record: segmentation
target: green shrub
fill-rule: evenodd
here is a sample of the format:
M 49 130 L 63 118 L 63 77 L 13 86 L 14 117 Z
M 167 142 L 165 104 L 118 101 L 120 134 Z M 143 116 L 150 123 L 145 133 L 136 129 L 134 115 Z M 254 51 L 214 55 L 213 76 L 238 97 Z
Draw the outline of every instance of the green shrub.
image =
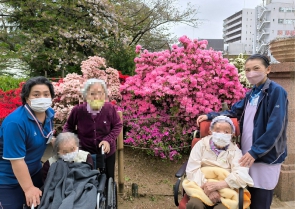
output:
M 26 78 L 16 78 L 9 76 L 0 76 L 0 89 L 4 91 L 6 91 L 12 89 L 18 88 L 20 83 L 23 81 L 26 81 Z

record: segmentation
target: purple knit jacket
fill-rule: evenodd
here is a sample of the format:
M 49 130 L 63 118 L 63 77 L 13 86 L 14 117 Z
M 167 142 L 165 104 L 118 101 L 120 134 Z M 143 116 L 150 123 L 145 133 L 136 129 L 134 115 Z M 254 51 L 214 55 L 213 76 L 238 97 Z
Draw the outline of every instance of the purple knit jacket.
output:
M 116 149 L 116 141 L 119 134 L 122 128 L 122 123 L 118 114 L 112 103 L 106 102 L 99 113 L 95 115 L 95 116 L 88 112 L 86 107 L 87 103 L 76 105 L 72 110 L 66 123 L 63 128 L 63 132 L 71 132 L 76 133 L 80 141 L 80 149 L 90 152 L 92 154 L 98 153 L 98 144 L 102 141 L 108 141 L 110 145 L 110 152 L 105 156 L 107 157 L 115 153 Z

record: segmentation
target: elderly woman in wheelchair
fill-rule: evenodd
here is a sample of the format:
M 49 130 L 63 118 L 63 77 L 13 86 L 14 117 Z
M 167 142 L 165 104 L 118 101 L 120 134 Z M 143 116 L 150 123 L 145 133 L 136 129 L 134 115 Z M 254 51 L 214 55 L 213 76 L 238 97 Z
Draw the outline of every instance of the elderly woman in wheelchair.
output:
M 113 200 L 113 198 L 106 203 L 107 198 L 106 191 L 106 175 L 98 170 L 93 168 L 93 165 L 96 165 L 96 156 L 92 156 L 89 152 L 79 150 L 79 140 L 74 133 L 65 132 L 58 135 L 53 145 L 53 156 L 46 161 L 43 166 L 43 179 L 45 180 L 44 185 L 42 198 L 38 209 L 42 209 L 73 208 L 77 209 L 82 208 L 96 209 L 115 208 L 113 203 L 108 203 Z M 109 192 L 111 192 L 113 188 L 109 188 Z M 109 204 L 112 207 L 108 207 Z
M 51 164 L 55 162 L 59 159 L 62 159 L 63 161 L 72 162 L 83 162 L 88 163 L 93 169 L 93 161 L 92 157 L 90 153 L 82 150 L 79 150 L 79 140 L 77 136 L 73 133 L 69 132 L 65 132 L 59 134 L 53 144 L 53 156 L 48 159 L 43 165 L 42 171 L 43 175 L 43 182 L 44 182 L 47 176 L 47 174 Z
M 225 116 L 218 116 L 212 120 L 210 127 L 209 135 L 203 138 L 193 147 L 187 164 L 186 171 L 187 176 L 182 183 L 183 188 L 189 197 L 189 201 L 186 205 L 186 209 L 199 209 L 203 208 L 226 209 L 234 209 L 238 208 L 238 194 L 237 190 L 240 188 L 244 188 L 247 186 L 253 186 L 253 181 L 248 173 L 249 169 L 248 167 L 240 167 L 239 160 L 242 156 L 242 152 L 232 141 L 232 137 L 235 132 L 235 127 L 231 119 Z M 250 204 L 250 195 L 248 191 L 244 190 L 244 208 L 247 208 Z

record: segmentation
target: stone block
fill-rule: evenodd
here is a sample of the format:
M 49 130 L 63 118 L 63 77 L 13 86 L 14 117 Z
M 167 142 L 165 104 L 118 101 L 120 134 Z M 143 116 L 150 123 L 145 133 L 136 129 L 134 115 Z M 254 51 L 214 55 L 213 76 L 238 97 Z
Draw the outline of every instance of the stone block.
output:
M 271 64 L 271 72 L 268 77 L 279 84 L 287 91 L 289 103 L 288 114 L 289 124 L 288 122 L 287 136 L 288 156 L 282 166 L 280 174 L 279 181 L 275 189 L 275 193 L 281 201 L 294 201 L 295 199 L 295 140 L 295 62 L 285 62 L 283 63 Z
M 295 170 L 281 170 L 279 181 L 274 191 L 274 194 L 282 201 L 293 201 L 295 198 Z

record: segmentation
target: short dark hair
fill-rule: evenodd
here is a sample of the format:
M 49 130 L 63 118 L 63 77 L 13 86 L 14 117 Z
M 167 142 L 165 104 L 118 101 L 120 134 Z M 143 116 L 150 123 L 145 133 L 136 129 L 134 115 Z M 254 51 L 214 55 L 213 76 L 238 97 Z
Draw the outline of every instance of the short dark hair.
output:
M 46 77 L 42 76 L 37 76 L 39 77 L 35 77 L 31 78 L 28 80 L 26 82 L 23 86 L 22 88 L 21 95 L 22 104 L 25 105 L 26 103 L 26 98 L 28 98 L 31 90 L 33 86 L 38 85 L 47 85 L 49 89 L 51 96 L 52 100 L 54 98 L 55 94 L 54 95 L 54 90 L 53 86 L 49 80 Z
M 248 59 L 244 62 L 247 63 L 247 61 L 257 59 L 261 60 L 264 66 L 267 68 L 270 64 L 268 57 L 264 55 L 258 54 L 254 54 L 249 57 L 247 58 Z

